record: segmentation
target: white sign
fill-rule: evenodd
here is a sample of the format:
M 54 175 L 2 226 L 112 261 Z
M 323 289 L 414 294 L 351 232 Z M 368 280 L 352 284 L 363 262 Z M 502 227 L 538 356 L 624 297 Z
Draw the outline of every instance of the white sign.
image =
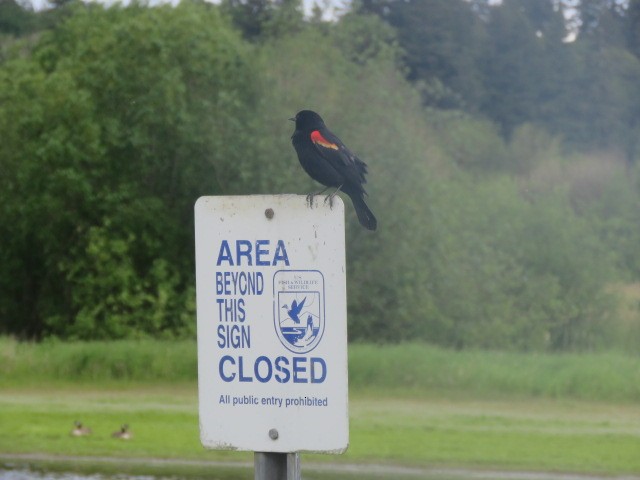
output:
M 304 195 L 202 197 L 196 202 L 195 211 L 198 356 L 199 400 L 201 441 L 206 448 L 275 452 L 310 452 L 341 453 L 348 447 L 348 401 L 344 207 L 339 196 L 334 197 L 332 208 L 319 196 L 310 208 Z

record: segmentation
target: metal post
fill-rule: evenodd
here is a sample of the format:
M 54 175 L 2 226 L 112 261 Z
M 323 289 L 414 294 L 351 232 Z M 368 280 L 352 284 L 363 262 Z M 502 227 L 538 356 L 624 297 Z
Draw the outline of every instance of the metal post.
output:
M 281 453 L 259 452 L 254 452 L 254 456 L 255 480 L 301 480 L 300 458 L 298 453 Z
M 300 454 L 296 452 L 297 453 L 287 453 L 287 480 L 301 480 Z

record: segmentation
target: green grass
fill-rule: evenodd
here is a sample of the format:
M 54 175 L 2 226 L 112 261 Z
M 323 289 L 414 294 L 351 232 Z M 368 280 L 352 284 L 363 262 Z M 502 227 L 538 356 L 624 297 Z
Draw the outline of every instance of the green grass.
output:
M 417 344 L 393 346 L 350 345 L 349 364 L 349 381 L 353 391 L 357 391 L 377 388 L 405 396 L 419 396 L 429 392 L 437 392 L 484 398 L 493 398 L 507 396 L 562 399 L 567 398 L 600 401 L 634 402 L 640 400 L 640 356 L 614 352 L 579 354 L 549 354 L 473 351 L 454 351 Z
M 394 346 L 350 345 L 349 350 L 350 410 L 350 447 L 344 456 L 305 455 L 305 461 L 330 462 L 376 462 L 427 467 L 442 466 L 619 474 L 640 473 L 640 357 L 616 353 L 545 355 L 471 351 L 457 352 L 416 344 Z M 199 443 L 196 384 L 196 347 L 194 342 L 126 341 L 31 344 L 0 337 L 0 454 L 39 453 L 59 455 L 252 461 L 251 453 L 204 451 Z M 74 420 L 81 420 L 93 428 L 94 434 L 87 438 L 74 438 L 68 435 Z M 131 442 L 119 442 L 109 435 L 123 423 L 131 424 L 135 437 Z
M 560 471 L 615 474 L 640 473 L 640 406 L 616 405 L 576 401 L 532 400 L 501 401 L 451 399 L 378 399 L 355 397 L 350 403 L 350 448 L 343 456 L 303 455 L 303 462 L 381 463 L 429 467 L 444 466 L 490 469 Z M 143 457 L 251 462 L 253 454 L 245 452 L 206 451 L 199 445 L 196 387 L 132 387 L 125 389 L 92 389 L 85 387 L 52 389 L 4 390 L 0 391 L 0 423 L 3 433 L 0 437 L 0 453 L 9 454 L 33 452 L 60 455 L 138 458 Z M 75 439 L 69 435 L 74 420 L 81 420 L 93 429 L 93 436 Z M 111 438 L 110 433 L 125 422 L 130 424 L 135 436 L 128 442 Z
M 397 461 L 415 462 L 417 458 L 429 464 L 458 465 L 467 467 L 588 472 L 640 472 L 639 407 L 622 408 L 578 402 L 560 403 L 552 401 L 535 402 L 529 401 L 505 402 L 451 400 L 427 401 L 355 401 L 351 424 L 352 432 L 353 455 Z
M 408 344 L 389 346 L 355 344 L 349 346 L 349 381 L 352 394 L 365 393 L 407 398 L 419 398 L 434 393 L 492 399 L 498 397 L 551 398 L 560 399 L 567 398 L 594 401 L 640 402 L 640 356 L 614 352 L 581 354 L 547 354 L 470 351 L 455 351 L 419 344 Z M 78 342 L 74 343 L 48 342 L 40 344 L 22 343 L 0 336 L 0 387 L 38 385 L 44 383 L 116 383 L 195 382 L 197 378 L 196 344 L 192 341 L 156 341 Z
M 16 341 L 6 337 L 0 337 L 0 382 L 13 385 L 20 384 L 39 383 L 43 381 L 74 382 L 85 382 L 134 381 L 138 382 L 173 381 L 195 381 L 197 377 L 197 366 L 196 345 L 194 341 L 159 341 L 155 340 L 95 342 L 71 342 L 46 341 L 40 344 Z

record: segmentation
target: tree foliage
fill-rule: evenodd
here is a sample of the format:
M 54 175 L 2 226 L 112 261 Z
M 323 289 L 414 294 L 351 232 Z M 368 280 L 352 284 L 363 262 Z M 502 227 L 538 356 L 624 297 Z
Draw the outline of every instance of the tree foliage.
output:
M 245 47 L 215 9 L 201 4 L 184 4 L 174 8 L 78 6 L 70 18 L 44 36 L 30 57 L 8 61 L 0 72 L 0 124 L 2 128 L 2 190 L 3 262 L 1 315 L 10 326 L 4 328 L 30 336 L 55 335 L 85 338 L 130 336 L 142 331 L 151 334 L 194 330 L 184 319 L 193 311 L 192 206 L 199 194 L 221 191 L 217 176 L 232 168 L 239 155 L 224 139 L 241 131 L 248 104 L 253 100 L 252 72 Z
M 505 138 L 525 123 L 534 123 L 552 132 L 561 134 L 569 148 L 582 150 L 618 148 L 633 162 L 638 156 L 636 141 L 640 116 L 637 105 L 640 78 L 638 70 L 638 6 L 636 1 L 608 0 L 583 0 L 576 2 L 549 0 L 506 0 L 499 2 L 452 0 L 362 0 L 358 3 L 360 11 L 374 13 L 397 29 L 397 39 L 406 53 L 404 58 L 409 71 L 407 78 L 420 88 L 425 88 L 424 104 L 451 109 L 478 110 L 499 125 Z
M 508 0 L 501 2 L 361 0 L 360 6 L 334 22 L 302 19 L 299 1 L 226 1 L 221 6 L 195 1 L 157 7 L 68 3 L 37 36 L 12 41 L 0 60 L 0 332 L 26 337 L 97 338 L 176 337 L 194 334 L 193 202 L 202 194 L 305 193 L 317 188 L 299 167 L 289 140 L 293 125 L 285 120 L 303 108 L 318 110 L 342 139 L 370 165 L 369 202 L 381 225 L 375 234 L 363 231 L 347 205 L 349 334 L 352 340 L 400 341 L 419 339 L 451 347 L 565 351 L 606 346 L 617 309 L 609 286 L 640 279 L 640 195 L 638 167 L 628 162 L 637 155 L 639 60 L 629 31 L 623 45 L 609 42 L 607 34 L 594 34 L 608 7 L 595 11 L 596 27 L 580 30 L 576 42 L 564 42 L 570 27 L 563 20 L 560 1 Z M 612 12 L 625 21 L 638 8 L 634 4 Z

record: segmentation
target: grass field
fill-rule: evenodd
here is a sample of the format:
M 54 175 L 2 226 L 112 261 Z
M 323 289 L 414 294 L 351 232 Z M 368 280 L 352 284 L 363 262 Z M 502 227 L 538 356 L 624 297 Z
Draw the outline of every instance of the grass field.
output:
M 639 357 L 612 354 L 552 356 L 447 351 L 418 345 L 391 347 L 356 345 L 350 347 L 350 447 L 344 456 L 304 455 L 303 461 L 345 463 L 363 462 L 414 466 L 620 474 L 640 474 L 640 446 Z M 198 441 L 197 391 L 195 380 L 195 345 L 187 343 L 119 342 L 112 344 L 69 344 L 24 345 L 5 339 L 0 344 L 0 454 L 35 453 L 138 458 L 142 457 L 252 462 L 251 453 L 204 451 Z M 75 439 L 69 435 L 74 420 L 81 420 L 93 428 L 93 436 Z M 127 443 L 109 437 L 122 423 L 130 424 L 136 437 Z
M 379 462 L 404 465 L 443 466 L 599 473 L 640 473 L 640 406 L 549 400 L 482 401 L 440 398 L 423 399 L 375 399 L 356 395 L 350 402 L 351 445 L 344 456 L 304 455 L 307 460 L 340 462 Z M 0 424 L 4 433 L 0 438 L 0 453 L 34 452 L 61 455 L 78 455 L 252 461 L 249 453 L 204 451 L 199 444 L 196 391 L 195 386 L 169 385 L 154 387 L 130 387 L 125 389 L 73 388 L 38 390 L 3 390 L 0 394 Z M 82 420 L 93 429 L 93 436 L 75 439 L 69 435 L 74 420 Z M 118 441 L 109 436 L 122 423 L 130 424 L 135 436 L 131 442 Z
M 387 345 L 356 345 L 349 345 L 349 383 L 351 392 L 407 398 L 420 398 L 433 393 L 478 398 L 508 397 L 574 399 L 593 401 L 640 402 L 640 356 L 613 352 L 582 354 L 549 354 L 473 351 L 455 351 L 419 344 Z M 57 385 L 87 383 L 122 385 L 132 382 L 137 384 L 163 382 L 193 383 L 197 381 L 196 342 L 188 341 L 164 342 L 154 341 L 80 342 L 74 343 L 46 342 L 42 344 L 22 343 L 0 336 L 0 388 L 35 385 L 53 382 Z

